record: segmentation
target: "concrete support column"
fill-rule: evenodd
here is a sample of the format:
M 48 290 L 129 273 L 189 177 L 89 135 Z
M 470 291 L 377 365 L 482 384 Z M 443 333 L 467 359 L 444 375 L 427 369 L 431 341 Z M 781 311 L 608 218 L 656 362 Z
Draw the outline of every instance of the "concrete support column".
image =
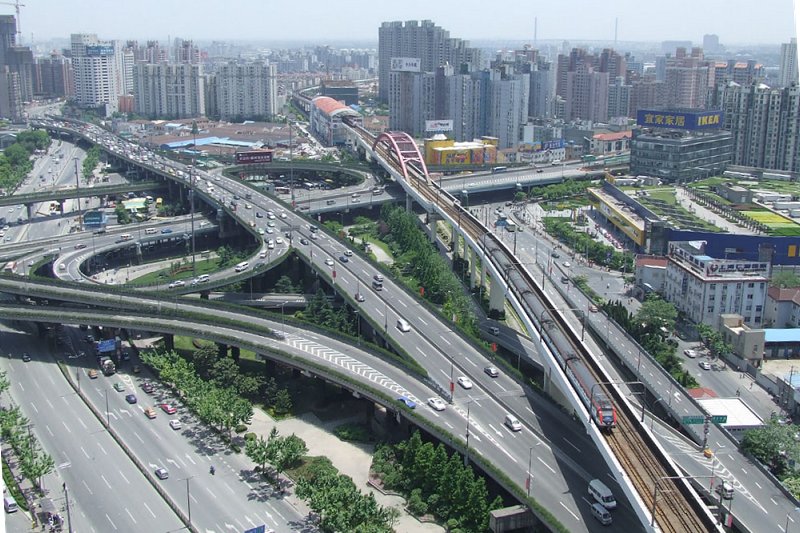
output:
M 230 348 L 231 356 L 238 366 L 240 359 L 240 348 L 237 346 L 231 346 Z
M 163 336 L 165 349 L 168 351 L 174 350 L 174 338 L 173 334 L 165 333 Z
M 209 298 L 210 291 L 201 291 L 200 294 L 200 298 L 206 300 L 210 299 Z
M 228 351 L 228 345 L 223 343 L 215 343 L 217 344 L 218 352 L 218 357 L 221 358 L 227 357 Z
M 427 215 L 428 222 L 425 226 L 428 237 L 431 242 L 436 242 L 436 229 L 438 218 L 435 213 L 432 212 Z
M 413 199 L 411 195 L 407 193 L 406 198 L 406 210 L 407 212 L 411 212 L 413 208 Z
M 493 278 L 490 288 L 490 293 L 489 304 L 490 310 L 502 313 L 504 309 L 504 293 L 501 280 Z
M 64 214 L 64 210 L 65 200 L 59 200 L 59 211 L 62 216 Z
M 277 366 L 275 361 L 270 359 L 264 358 L 264 376 L 268 378 L 274 376 Z
M 472 288 L 476 287 L 477 269 L 477 261 L 478 257 L 474 250 L 470 247 L 470 253 L 469 257 L 470 263 L 470 287 Z
M 27 215 L 27 219 L 29 224 L 32 221 L 34 212 L 33 211 L 33 204 L 25 204 Z
M 455 255 L 457 252 L 457 241 L 458 237 L 455 226 L 451 225 L 450 229 L 451 227 L 450 241 L 452 244 L 452 250 Z

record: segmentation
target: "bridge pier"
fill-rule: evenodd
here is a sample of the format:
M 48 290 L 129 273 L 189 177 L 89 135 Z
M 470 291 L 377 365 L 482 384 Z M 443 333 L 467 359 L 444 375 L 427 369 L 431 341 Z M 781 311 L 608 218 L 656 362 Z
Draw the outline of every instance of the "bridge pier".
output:
M 60 200 L 58 201 L 59 205 L 59 210 L 61 215 L 63 215 L 65 210 L 65 200 Z
M 34 212 L 33 211 L 33 204 L 25 204 L 28 222 L 30 223 L 33 219 Z
M 204 300 L 208 300 L 209 298 L 210 291 L 206 290 L 200 292 L 200 298 Z
M 143 262 L 143 256 L 141 246 L 141 244 L 138 240 L 136 243 L 136 250 L 135 254 L 136 264 L 140 264 L 140 266 Z
M 474 249 L 469 248 L 470 276 L 470 288 L 475 288 L 477 284 L 476 277 L 477 279 L 477 255 Z
M 163 336 L 165 350 L 170 351 L 174 350 L 174 335 L 169 333 L 165 333 Z
M 407 212 L 411 212 L 413 208 L 413 198 L 410 194 L 406 194 L 406 210 Z
M 231 356 L 236 364 L 238 365 L 240 360 L 240 348 L 237 346 L 231 346 L 230 350 L 231 352 Z
M 221 358 L 227 357 L 228 351 L 228 345 L 223 343 L 216 343 L 218 351 L 218 357 Z
M 493 280 L 489 290 L 490 291 L 489 298 L 489 306 L 490 312 L 500 313 L 502 315 L 504 311 L 505 297 L 500 281 L 501 280 Z
M 428 212 L 427 215 L 427 224 L 425 224 L 426 232 L 430 241 L 432 242 L 436 242 L 436 232 L 437 222 L 439 219 L 435 212 Z

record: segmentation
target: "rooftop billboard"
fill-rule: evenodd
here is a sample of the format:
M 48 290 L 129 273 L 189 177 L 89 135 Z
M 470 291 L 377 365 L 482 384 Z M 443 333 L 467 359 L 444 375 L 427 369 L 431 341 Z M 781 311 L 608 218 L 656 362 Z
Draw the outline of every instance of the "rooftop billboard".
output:
M 273 152 L 270 150 L 258 150 L 256 151 L 247 151 L 237 152 L 235 155 L 235 160 L 236 164 L 272 163 L 272 156 Z
M 717 129 L 722 126 L 723 118 L 723 111 L 698 111 L 694 112 L 688 111 L 652 110 L 639 110 L 637 113 L 637 124 L 644 127 L 690 130 L 696 130 Z

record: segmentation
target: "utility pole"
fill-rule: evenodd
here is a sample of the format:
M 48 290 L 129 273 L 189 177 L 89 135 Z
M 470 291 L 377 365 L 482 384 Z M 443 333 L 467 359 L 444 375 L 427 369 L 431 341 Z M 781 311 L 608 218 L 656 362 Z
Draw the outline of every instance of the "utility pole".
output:
M 66 503 L 67 523 L 68 529 L 68 533 L 72 533 L 70 507 L 68 489 L 67 491 L 66 483 L 62 484 L 65 496 Z

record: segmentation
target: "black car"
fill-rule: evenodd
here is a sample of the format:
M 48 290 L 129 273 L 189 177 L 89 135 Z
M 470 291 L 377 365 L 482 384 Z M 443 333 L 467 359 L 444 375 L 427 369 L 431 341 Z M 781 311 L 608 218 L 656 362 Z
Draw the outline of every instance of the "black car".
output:
M 301 244 L 304 245 L 308 245 L 309 243 L 308 239 L 304 238 L 301 238 L 300 241 Z
M 560 254 L 559 254 L 555 251 L 551 253 L 551 257 L 556 258 L 560 258 Z
M 22 361 L 25 362 L 29 362 L 31 359 L 31 357 L 29 353 L 28 352 L 24 352 L 22 356 Z

